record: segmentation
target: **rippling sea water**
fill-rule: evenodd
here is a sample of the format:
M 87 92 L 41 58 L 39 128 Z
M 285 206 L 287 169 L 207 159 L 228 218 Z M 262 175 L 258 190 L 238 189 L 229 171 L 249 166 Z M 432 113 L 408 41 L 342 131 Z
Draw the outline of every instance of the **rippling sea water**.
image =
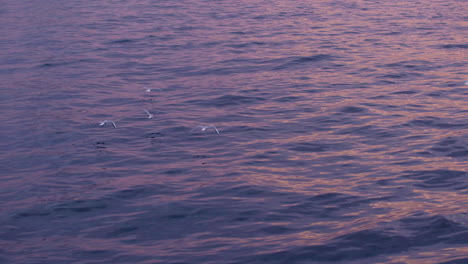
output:
M 352 1 L 216 0 L 22 1 L 3 1 L 0 13 L 0 104 L 1 114 L 0 163 L 0 263 L 190 263 L 356 263 L 468 264 L 468 108 L 466 14 L 466 1 L 401 1 L 358 0 Z M 197 125 L 213 125 L 219 130 L 201 128 Z M 116 129 L 109 123 L 98 125 L 103 120 L 115 121 Z M 144 109 L 155 115 L 150 120 Z

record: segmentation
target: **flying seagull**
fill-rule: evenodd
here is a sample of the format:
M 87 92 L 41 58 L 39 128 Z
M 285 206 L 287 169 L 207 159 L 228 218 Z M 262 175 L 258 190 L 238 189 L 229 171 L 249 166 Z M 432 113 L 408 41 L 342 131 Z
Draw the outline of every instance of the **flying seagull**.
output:
M 163 89 L 159 88 L 154 88 L 144 87 L 142 88 L 146 91 L 144 92 L 152 92 L 150 91 L 156 90 L 163 91 Z
M 148 110 L 140 108 L 140 109 L 146 113 L 147 115 L 148 113 L 148 118 L 150 119 L 154 117 L 155 116 L 148 111 Z
M 218 134 L 220 134 L 217 128 L 213 125 L 198 125 L 192 129 L 191 132 L 193 132 L 199 129 L 199 130 L 203 132 L 203 131 L 207 131 L 205 130 L 212 128 L 210 129 L 214 129 L 217 133 Z
M 106 124 L 106 123 L 110 123 L 112 124 L 114 128 L 118 128 L 117 127 L 114 121 L 110 120 L 104 120 L 99 122 L 99 126 L 102 126 Z

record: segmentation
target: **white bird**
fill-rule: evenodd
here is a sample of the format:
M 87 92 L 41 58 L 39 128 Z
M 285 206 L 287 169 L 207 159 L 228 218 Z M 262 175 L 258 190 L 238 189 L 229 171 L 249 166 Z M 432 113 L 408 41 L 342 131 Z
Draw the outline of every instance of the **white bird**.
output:
M 145 91 L 146 92 L 150 92 L 154 90 L 164 91 L 162 90 L 164 89 L 156 88 L 143 87 L 143 88 Z
M 99 122 L 99 126 L 102 126 L 106 124 L 106 123 L 110 123 L 112 124 L 114 128 L 118 128 L 117 127 L 114 121 L 110 120 L 104 120 Z
M 140 109 L 146 113 L 147 115 L 148 113 L 148 118 L 150 119 L 154 117 L 155 116 L 148 111 L 148 110 L 140 108 Z
M 202 131 L 202 132 L 207 130 L 208 129 L 212 128 L 213 129 L 218 133 L 216 134 L 220 134 L 217 128 L 213 125 L 198 125 L 192 129 L 191 132 L 193 132 L 197 130 L 197 129 L 201 129 L 199 130 Z

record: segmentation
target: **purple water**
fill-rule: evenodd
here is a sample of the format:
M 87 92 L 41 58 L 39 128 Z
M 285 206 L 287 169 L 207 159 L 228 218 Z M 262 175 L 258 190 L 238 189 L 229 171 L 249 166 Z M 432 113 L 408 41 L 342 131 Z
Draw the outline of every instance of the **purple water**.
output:
M 0 201 L 0 263 L 54 264 L 59 263 L 243 264 L 248 263 L 365 263 L 456 264 L 468 263 L 468 92 L 466 20 L 466 1 L 357 1 L 212 0 L 28 1 L 2 1 L 0 12 Z

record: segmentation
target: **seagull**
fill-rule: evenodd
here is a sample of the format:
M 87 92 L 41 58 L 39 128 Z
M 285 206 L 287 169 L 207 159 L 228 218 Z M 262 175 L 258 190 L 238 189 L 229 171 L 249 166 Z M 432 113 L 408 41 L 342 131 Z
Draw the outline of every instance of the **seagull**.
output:
M 146 113 L 147 115 L 148 113 L 148 118 L 150 119 L 154 117 L 155 116 L 148 111 L 148 110 L 140 108 L 140 109 Z
M 99 126 L 102 126 L 106 124 L 107 123 L 112 123 L 113 127 L 116 128 L 117 128 L 117 127 L 114 121 L 110 120 L 103 120 L 105 121 L 100 121 L 99 124 Z
M 144 87 L 142 88 L 146 91 L 144 92 L 152 92 L 150 91 L 156 90 L 163 91 L 163 89 L 159 88 L 154 88 Z
M 191 132 L 193 132 L 197 130 L 198 129 L 203 132 L 204 131 L 205 131 L 210 128 L 214 129 L 217 133 L 218 134 L 220 134 L 217 128 L 213 125 L 198 125 L 192 129 Z

